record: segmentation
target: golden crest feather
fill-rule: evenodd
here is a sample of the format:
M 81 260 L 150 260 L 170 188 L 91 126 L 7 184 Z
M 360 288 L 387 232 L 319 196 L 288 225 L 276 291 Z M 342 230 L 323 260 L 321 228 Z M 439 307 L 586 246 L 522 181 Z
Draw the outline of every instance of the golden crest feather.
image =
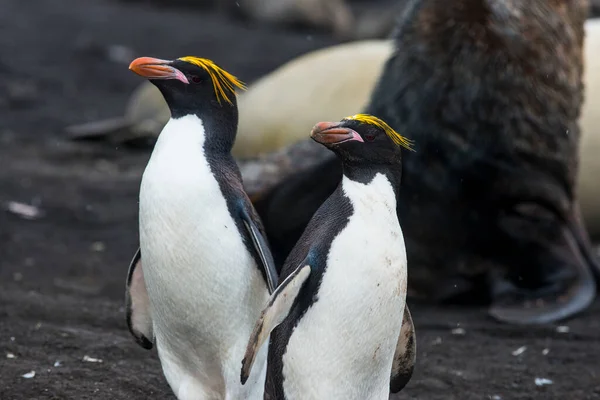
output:
M 233 103 L 227 95 L 227 91 L 235 95 L 235 87 L 246 91 L 246 85 L 236 77 L 221 68 L 212 61 L 208 59 L 200 58 L 192 56 L 178 58 L 178 60 L 193 64 L 202 68 L 208 73 L 211 78 L 217 99 L 220 105 L 222 98 L 230 104 Z
M 415 151 L 412 147 L 414 143 L 413 141 L 401 135 L 392 128 L 384 121 L 372 115 L 366 114 L 358 114 L 344 118 L 344 120 L 354 120 L 375 126 L 383 130 L 387 135 L 394 143 L 403 147 L 411 151 Z

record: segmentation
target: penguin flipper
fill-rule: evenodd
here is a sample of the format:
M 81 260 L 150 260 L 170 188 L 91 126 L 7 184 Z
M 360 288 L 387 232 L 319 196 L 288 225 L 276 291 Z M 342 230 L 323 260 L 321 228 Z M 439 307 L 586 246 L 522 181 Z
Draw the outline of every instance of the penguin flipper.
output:
M 261 314 L 250 337 L 245 355 L 242 361 L 241 378 L 242 384 L 245 384 L 249 376 L 257 353 L 269 336 L 272 331 L 287 317 L 304 284 L 307 280 L 311 271 L 311 267 L 302 262 L 299 267 L 282 282 L 271 296 L 267 305 Z
M 140 346 L 146 349 L 152 349 L 153 328 L 148 295 L 143 274 L 140 249 L 138 248 L 131 262 L 129 267 L 126 285 L 126 318 L 128 329 Z
M 242 208 L 242 217 L 245 226 L 252 240 L 255 249 L 258 254 L 261 261 L 262 267 L 268 288 L 270 294 L 274 293 L 277 284 L 278 276 L 276 271 L 275 264 L 271 251 L 265 238 L 265 234 L 261 229 L 260 219 L 250 204 L 250 210 L 254 211 L 253 215 L 247 212 L 246 208 Z
M 390 386 L 391 393 L 397 393 L 404 388 L 411 378 L 413 373 L 416 359 L 416 336 L 414 326 L 408 305 L 405 305 L 402 325 L 395 352 L 392 366 Z

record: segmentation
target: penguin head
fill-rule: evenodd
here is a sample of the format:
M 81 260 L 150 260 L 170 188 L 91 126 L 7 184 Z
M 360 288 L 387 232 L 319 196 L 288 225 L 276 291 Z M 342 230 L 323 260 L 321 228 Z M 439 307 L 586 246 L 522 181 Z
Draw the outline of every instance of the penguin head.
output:
M 400 135 L 381 119 L 367 114 L 360 114 L 342 119 L 340 122 L 320 122 L 312 129 L 311 138 L 333 151 L 345 163 L 391 164 L 398 163 L 401 158 L 401 147 L 413 151 L 412 141 Z
M 190 114 L 197 114 L 217 108 L 225 109 L 230 108 L 237 109 L 235 88 L 245 89 L 245 85 L 234 76 L 221 68 L 211 60 L 190 56 L 171 60 L 165 60 L 148 57 L 141 57 L 136 59 L 130 64 L 129 69 L 141 76 L 146 78 L 160 90 L 171 111 L 172 117 L 178 117 Z

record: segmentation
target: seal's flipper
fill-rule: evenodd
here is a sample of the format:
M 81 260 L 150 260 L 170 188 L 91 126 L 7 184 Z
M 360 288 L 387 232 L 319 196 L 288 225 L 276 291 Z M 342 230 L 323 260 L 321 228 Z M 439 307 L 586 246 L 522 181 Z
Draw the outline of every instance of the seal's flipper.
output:
M 587 234 L 582 224 L 578 207 L 574 206 L 568 219 L 562 231 L 562 240 L 537 252 L 537 263 L 542 266 L 546 266 L 544 286 L 536 290 L 530 290 L 519 288 L 507 281 L 498 280 L 496 290 L 503 284 L 502 293 L 497 296 L 489 310 L 489 314 L 494 318 L 502 322 L 517 324 L 546 324 L 566 319 L 588 308 L 595 298 L 596 294 L 596 283 L 592 271 L 599 270 L 598 263 L 593 255 Z
M 397 346 L 395 351 L 391 374 L 390 389 L 391 393 L 397 393 L 403 389 L 410 380 L 413 373 L 416 360 L 416 336 L 414 326 L 408 305 L 405 305 L 402 325 L 398 339 Z
M 550 289 L 546 289 L 546 293 L 538 292 L 529 293 L 525 291 L 514 288 L 493 303 L 489 310 L 489 315 L 501 322 L 522 325 L 545 324 L 553 323 L 571 317 L 588 308 L 595 298 L 596 286 L 592 276 L 587 270 L 588 276 L 583 276 L 574 280 L 569 284 L 560 284 Z
M 245 355 L 242 361 L 241 378 L 242 384 L 245 384 L 250 374 L 256 355 L 273 330 L 286 318 L 290 311 L 303 286 L 310 274 L 311 268 L 303 262 L 297 269 L 280 284 L 272 295 L 267 305 L 261 314 L 249 339 Z
M 278 280 L 278 276 L 272 254 L 265 238 L 265 234 L 261 231 L 260 226 L 259 217 L 255 214 L 254 209 L 250 207 L 251 214 L 246 209 L 242 209 L 241 213 L 244 224 L 252 240 L 254 247 L 258 254 L 262 265 L 263 272 L 268 288 L 270 295 L 274 292 Z
M 595 276 L 596 280 L 600 282 L 600 261 L 594 251 L 587 231 L 585 227 L 581 213 L 579 202 L 575 201 L 573 205 L 573 211 L 571 219 L 571 229 L 580 247 L 581 252 L 585 260 L 589 265 L 592 272 Z
M 114 136 L 119 136 L 123 133 L 128 132 L 131 128 L 131 124 L 123 117 L 115 117 L 113 118 L 101 120 L 75 125 L 68 126 L 66 129 L 67 137 L 71 140 L 106 140 Z
M 150 310 L 150 304 L 143 273 L 141 255 L 139 247 L 129 267 L 126 285 L 126 318 L 128 329 L 140 346 L 146 349 L 152 349 L 153 332 L 153 328 Z

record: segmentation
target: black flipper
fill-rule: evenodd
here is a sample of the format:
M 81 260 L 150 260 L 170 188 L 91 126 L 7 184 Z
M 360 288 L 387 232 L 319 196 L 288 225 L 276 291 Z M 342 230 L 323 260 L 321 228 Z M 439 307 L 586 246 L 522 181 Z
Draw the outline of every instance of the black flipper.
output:
M 130 264 L 126 284 L 126 318 L 128 329 L 140 346 L 146 349 L 152 349 L 153 345 L 153 327 L 150 309 L 149 297 L 146 289 L 142 266 L 140 249 L 138 248 Z
M 265 238 L 265 234 L 263 230 L 258 216 L 254 211 L 251 205 L 249 208 L 252 212 L 248 212 L 248 209 L 244 207 L 241 208 L 241 216 L 245 226 L 252 240 L 255 249 L 258 254 L 261 261 L 262 267 L 270 295 L 274 292 L 277 285 L 278 276 L 272 254 L 268 244 Z
M 410 380 L 413 373 L 416 360 L 416 335 L 411 315 L 407 303 L 404 309 L 403 321 L 394 356 L 391 374 L 390 389 L 391 393 L 397 393 L 403 389 Z
M 273 330 L 287 317 L 304 284 L 309 277 L 311 270 L 310 266 L 303 261 L 294 272 L 285 279 L 272 295 L 268 303 L 257 322 L 248 342 L 246 353 L 242 361 L 241 378 L 241 383 L 245 384 L 250 374 L 256 355 Z

